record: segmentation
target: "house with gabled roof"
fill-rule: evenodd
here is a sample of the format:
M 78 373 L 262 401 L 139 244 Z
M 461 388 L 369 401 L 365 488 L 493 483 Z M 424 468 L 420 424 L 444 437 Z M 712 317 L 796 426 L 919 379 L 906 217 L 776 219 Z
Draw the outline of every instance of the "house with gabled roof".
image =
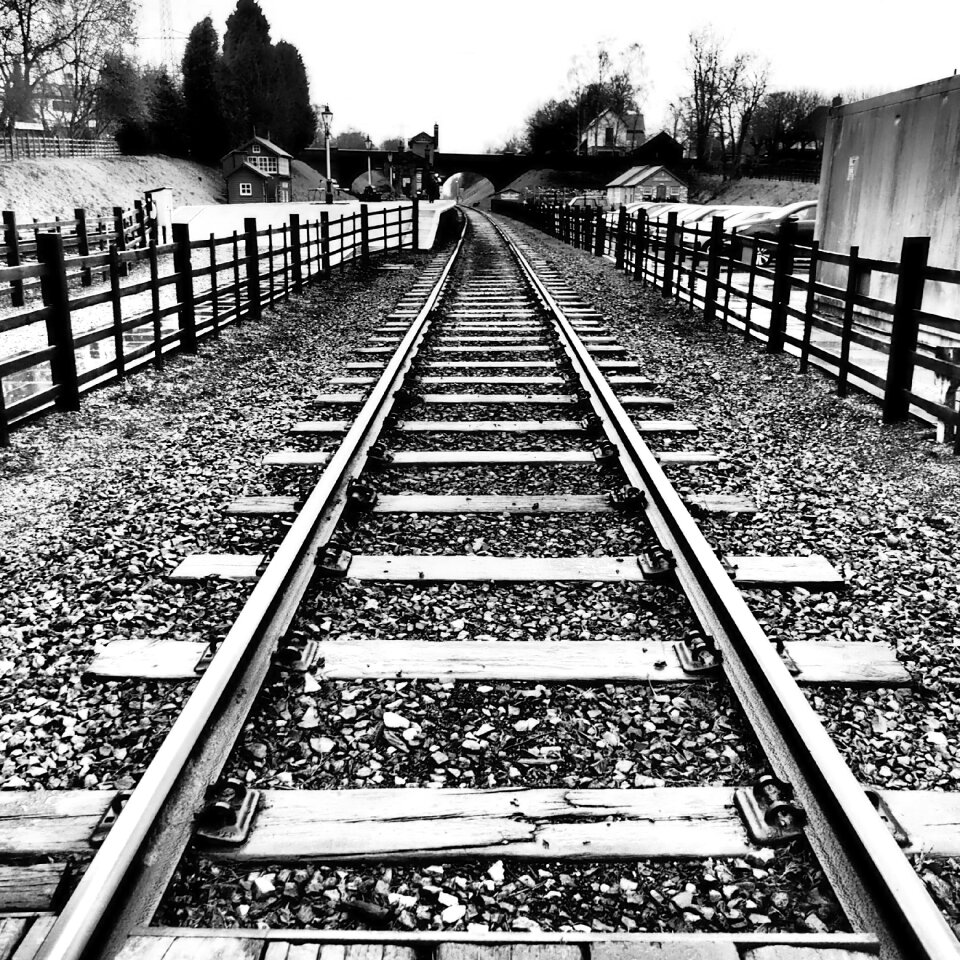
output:
M 675 200 L 679 202 L 687 202 L 687 185 L 678 177 L 661 165 L 633 166 L 606 185 L 608 203 L 615 207 L 620 205 L 642 200 Z
M 588 124 L 582 136 L 578 152 L 584 155 L 613 154 L 627 154 L 643 144 L 645 137 L 644 117 L 640 111 L 626 111 L 622 114 L 612 109 L 607 109 Z
M 254 136 L 250 140 L 226 154 L 221 161 L 222 173 L 226 182 L 228 203 L 274 202 L 285 203 L 291 200 L 291 155 L 268 139 Z

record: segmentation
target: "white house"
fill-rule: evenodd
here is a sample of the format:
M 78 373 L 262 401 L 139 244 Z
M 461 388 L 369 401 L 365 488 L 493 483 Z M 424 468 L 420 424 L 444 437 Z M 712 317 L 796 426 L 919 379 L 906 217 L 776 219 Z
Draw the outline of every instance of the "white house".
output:
M 628 111 L 621 115 L 609 108 L 596 118 L 586 127 L 579 146 L 579 153 L 588 155 L 605 154 L 622 154 L 630 152 L 642 145 L 645 139 L 644 116 L 640 111 Z

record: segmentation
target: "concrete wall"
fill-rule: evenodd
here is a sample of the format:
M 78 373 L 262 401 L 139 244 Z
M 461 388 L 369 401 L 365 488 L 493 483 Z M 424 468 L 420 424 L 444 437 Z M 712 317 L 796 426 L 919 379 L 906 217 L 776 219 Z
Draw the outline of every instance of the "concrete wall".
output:
M 817 235 L 823 249 L 847 254 L 851 245 L 858 245 L 863 257 L 898 261 L 904 236 L 930 236 L 930 265 L 960 269 L 960 77 L 956 76 L 832 109 L 827 127 L 821 180 Z M 948 316 L 960 317 L 960 286 L 928 283 L 922 308 Z M 874 272 L 869 280 L 869 295 L 893 301 L 897 278 Z M 842 274 L 835 268 L 824 272 L 826 283 L 837 282 Z

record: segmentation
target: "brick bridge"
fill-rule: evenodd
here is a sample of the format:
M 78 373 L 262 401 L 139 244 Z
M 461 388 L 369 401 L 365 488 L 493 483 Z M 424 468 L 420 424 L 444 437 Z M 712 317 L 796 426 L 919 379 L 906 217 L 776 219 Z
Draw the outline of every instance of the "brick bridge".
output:
M 600 173 L 610 180 L 632 164 L 629 158 L 614 156 L 543 155 L 451 153 L 438 151 L 434 159 L 433 169 L 444 181 L 455 174 L 468 172 L 487 178 L 498 192 L 527 170 L 546 168 L 567 171 L 587 171 Z M 331 147 L 331 174 L 344 189 L 348 189 L 357 177 L 366 173 L 368 156 L 373 170 L 383 172 L 387 163 L 388 151 L 378 150 L 339 149 Z M 298 158 L 325 175 L 326 169 L 325 151 L 321 148 L 308 148 Z M 403 153 L 404 160 L 410 157 L 410 153 Z M 392 155 L 395 161 L 399 155 L 394 151 Z

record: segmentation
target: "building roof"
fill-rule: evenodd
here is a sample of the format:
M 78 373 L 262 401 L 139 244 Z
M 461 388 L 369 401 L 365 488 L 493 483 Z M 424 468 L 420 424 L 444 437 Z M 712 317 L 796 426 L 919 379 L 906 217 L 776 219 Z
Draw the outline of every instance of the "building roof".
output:
M 237 147 L 231 150 L 220 159 L 221 164 L 229 155 L 237 153 L 246 153 L 252 144 L 257 143 L 265 147 L 271 152 L 277 156 L 293 159 L 292 155 L 287 152 L 266 138 L 255 136 Z
M 680 178 L 673 174 L 662 165 L 645 165 L 630 168 L 605 186 L 609 187 L 622 187 L 639 185 L 661 170 L 679 183 L 683 182 Z
M 426 131 L 422 131 L 413 136 L 409 141 L 410 143 L 419 142 L 428 142 L 433 143 L 434 139 L 432 135 L 425 132 Z
M 622 114 L 617 114 L 612 108 L 608 108 L 596 117 L 588 124 L 588 128 L 600 122 L 605 117 L 611 114 L 619 119 L 624 126 L 626 133 L 644 133 L 644 118 L 642 112 L 636 111 L 628 111 Z
M 249 171 L 254 173 L 264 179 L 272 179 L 273 175 L 269 174 L 246 162 L 245 162 L 226 174 L 224 178 L 229 178 L 241 171 Z

